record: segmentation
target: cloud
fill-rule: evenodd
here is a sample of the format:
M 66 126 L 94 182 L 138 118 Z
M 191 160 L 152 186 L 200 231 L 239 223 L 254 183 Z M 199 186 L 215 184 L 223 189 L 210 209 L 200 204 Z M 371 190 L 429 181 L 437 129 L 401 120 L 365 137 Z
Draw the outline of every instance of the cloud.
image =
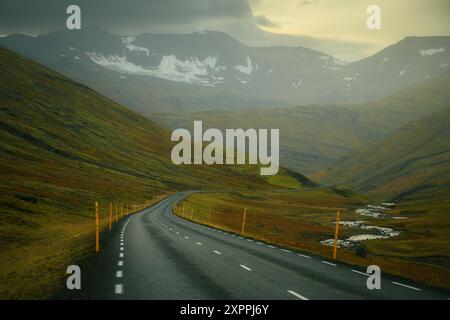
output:
M 282 25 L 281 24 L 273 21 L 268 18 L 264 15 L 256 15 L 255 18 L 257 25 L 264 27 L 274 28 L 278 28 Z
M 318 3 L 320 1 L 318 0 L 301 0 L 299 3 L 300 6 L 305 6 Z
M 96 24 L 112 31 L 125 33 L 133 31 L 142 32 L 148 32 L 168 26 L 175 30 L 177 26 L 181 30 L 188 25 L 208 24 L 208 21 L 221 20 L 225 21 L 242 20 L 249 20 L 253 18 L 248 0 L 162 0 L 79 0 L 75 1 L 71 0 L 0 0 L 0 32 L 16 32 L 37 33 L 57 30 L 65 28 L 66 12 L 67 6 L 74 3 L 80 6 L 82 15 L 82 25 Z

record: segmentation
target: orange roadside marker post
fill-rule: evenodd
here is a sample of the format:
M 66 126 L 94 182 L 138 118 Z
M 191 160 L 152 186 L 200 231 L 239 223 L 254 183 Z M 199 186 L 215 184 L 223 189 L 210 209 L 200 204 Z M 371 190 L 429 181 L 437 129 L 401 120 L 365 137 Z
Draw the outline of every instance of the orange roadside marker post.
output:
M 244 235 L 245 227 L 246 218 L 247 208 L 245 208 L 244 211 L 242 226 L 241 235 Z
M 333 254 L 333 259 L 336 259 L 337 253 L 338 237 L 339 229 L 340 211 L 338 210 L 336 214 L 336 218 L 335 235 L 334 243 Z
M 190 220 L 193 221 L 194 209 L 194 207 L 191 207 L 191 215 Z
M 109 229 L 111 232 L 112 228 L 112 203 L 110 203 L 110 207 L 109 222 Z
M 100 248 L 99 247 L 99 213 L 98 202 L 95 202 L 95 221 L 96 239 L 96 252 L 99 252 Z

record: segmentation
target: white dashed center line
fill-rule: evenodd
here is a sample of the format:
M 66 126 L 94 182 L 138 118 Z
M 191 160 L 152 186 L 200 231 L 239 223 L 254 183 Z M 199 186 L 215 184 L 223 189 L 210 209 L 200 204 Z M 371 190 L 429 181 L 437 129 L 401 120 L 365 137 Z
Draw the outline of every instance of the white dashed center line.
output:
M 291 290 L 287 290 L 287 292 L 296 297 L 302 300 L 309 300 L 309 299 L 301 295 L 296 292 Z
M 252 271 L 252 269 L 246 266 L 241 264 L 240 267 L 241 267 L 246 270 L 248 271 Z
M 123 274 L 121 270 L 120 270 L 116 272 L 116 277 L 118 278 L 122 278 Z
M 124 253 L 119 253 L 119 257 L 122 258 L 124 257 Z
M 123 261 L 121 260 L 118 261 L 118 266 L 123 266 Z
M 122 294 L 123 292 L 123 285 L 121 284 L 116 284 L 115 287 L 115 293 L 118 294 Z
M 189 239 L 189 237 L 185 236 L 184 237 L 185 239 Z
M 362 272 L 357 270 L 351 269 L 352 272 L 362 275 L 367 276 L 369 276 L 369 274 Z
M 202 243 L 198 242 L 195 243 L 198 245 L 202 245 Z
M 213 252 L 219 255 L 221 255 L 221 252 L 214 250 Z

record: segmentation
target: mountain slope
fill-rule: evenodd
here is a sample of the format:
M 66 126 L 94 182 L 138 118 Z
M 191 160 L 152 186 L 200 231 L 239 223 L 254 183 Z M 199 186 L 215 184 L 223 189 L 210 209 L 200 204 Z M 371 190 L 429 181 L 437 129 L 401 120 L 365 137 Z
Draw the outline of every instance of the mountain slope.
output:
M 166 112 L 216 110 L 229 110 L 260 107 L 281 107 L 290 105 L 334 103 L 358 103 L 371 101 L 384 97 L 410 85 L 416 84 L 439 76 L 449 70 L 450 60 L 450 37 L 409 37 L 366 59 L 351 63 L 342 62 L 327 54 L 318 51 L 300 47 L 247 47 L 224 33 L 210 31 L 187 34 L 147 34 L 123 37 L 109 33 L 93 25 L 78 31 L 61 31 L 33 37 L 11 35 L 0 39 L 1 44 L 67 75 L 95 89 L 112 99 L 142 112 Z
M 0 265 L 0 297 L 17 298 L 28 298 L 50 293 L 57 285 L 71 262 L 92 252 L 94 227 L 93 212 L 94 201 L 99 201 L 102 227 L 106 225 L 109 215 L 109 203 L 115 202 L 129 206 L 149 200 L 153 202 L 174 191 L 189 189 L 241 189 L 266 190 L 283 188 L 285 184 L 297 188 L 308 187 L 304 177 L 292 175 L 282 168 L 279 176 L 271 180 L 261 177 L 256 167 L 240 166 L 174 166 L 170 159 L 171 146 L 170 133 L 153 122 L 98 94 L 89 88 L 3 48 L 0 47 L 0 178 L 0 251 L 3 261 Z
M 365 144 L 384 138 L 396 130 L 410 122 L 437 111 L 450 104 L 450 72 L 442 76 L 402 90 L 395 94 L 371 103 L 344 105 L 334 105 L 320 106 L 314 105 L 289 108 L 261 109 L 256 113 L 252 110 L 225 111 L 221 112 L 215 111 L 178 114 L 155 114 L 151 117 L 163 125 L 171 128 L 186 127 L 190 128 L 194 120 L 204 120 L 204 127 L 225 128 L 241 127 L 246 128 L 280 128 L 281 165 L 306 174 L 313 174 L 325 169 L 349 153 Z
M 364 147 L 348 156 L 338 163 L 327 170 L 322 181 L 326 183 L 333 183 L 346 185 L 381 199 L 400 201 L 416 199 L 426 199 L 430 201 L 438 199 L 450 199 L 450 142 L 448 138 L 450 134 L 450 110 L 448 106 L 444 109 L 434 114 L 409 124 L 385 139 Z

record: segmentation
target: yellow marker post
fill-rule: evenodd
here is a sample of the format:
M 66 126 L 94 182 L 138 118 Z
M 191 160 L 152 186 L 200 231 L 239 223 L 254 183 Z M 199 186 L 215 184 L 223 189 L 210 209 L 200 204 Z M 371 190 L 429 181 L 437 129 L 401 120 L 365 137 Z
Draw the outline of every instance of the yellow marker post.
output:
M 242 226 L 241 235 L 244 235 L 245 228 L 245 224 L 246 218 L 247 208 L 245 208 L 243 218 Z
M 110 203 L 110 207 L 109 222 L 109 229 L 111 232 L 112 228 L 112 203 Z
M 211 224 L 211 208 L 209 208 L 208 223 L 210 226 Z
M 336 219 L 335 236 L 334 242 L 333 255 L 333 259 L 336 259 L 337 251 L 338 240 L 339 226 L 340 215 L 340 211 L 338 210 L 336 214 Z
M 99 247 L 99 213 L 98 202 L 95 202 L 95 212 L 96 216 L 95 221 L 96 239 L 96 252 L 99 252 L 100 248 Z
M 191 207 L 191 215 L 190 220 L 193 221 L 194 209 L 194 207 Z
M 115 220 L 117 224 L 118 221 L 118 204 L 116 201 L 115 206 Z
M 182 216 L 185 217 L 184 214 L 184 210 L 185 212 L 184 207 L 184 206 L 183 204 L 182 211 Z

